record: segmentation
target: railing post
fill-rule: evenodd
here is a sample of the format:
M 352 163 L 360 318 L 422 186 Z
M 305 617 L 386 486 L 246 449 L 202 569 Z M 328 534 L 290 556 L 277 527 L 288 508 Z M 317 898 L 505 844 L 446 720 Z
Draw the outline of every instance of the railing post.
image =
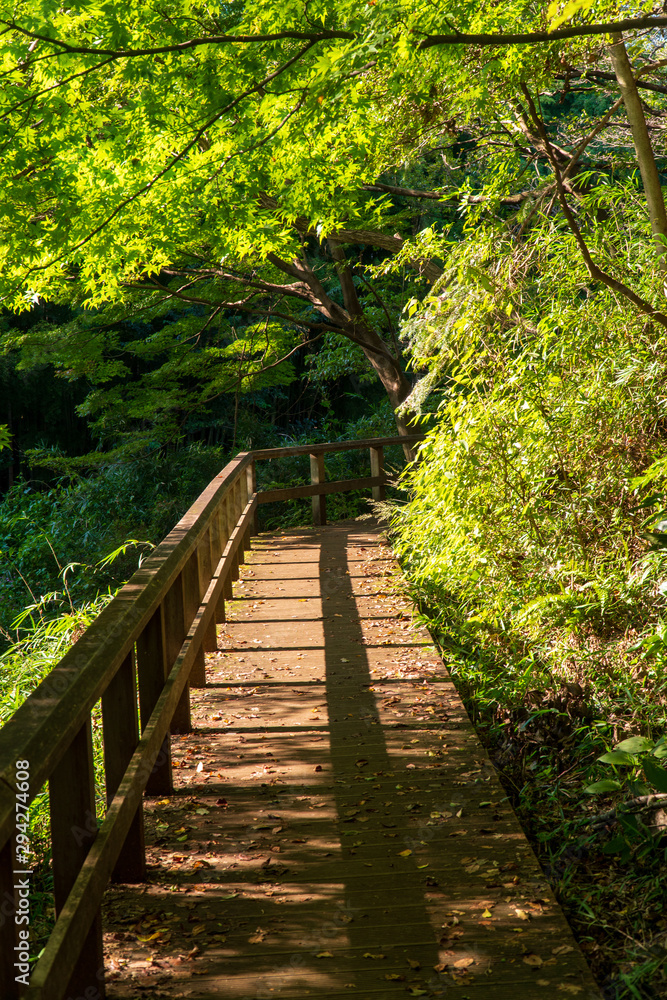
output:
M 228 537 L 230 537 L 235 528 L 238 518 L 236 514 L 236 482 L 230 486 L 227 497 L 225 507 L 228 529 Z M 231 583 L 239 579 L 239 556 L 238 548 L 231 561 L 231 570 L 229 576 L 230 586 L 229 591 L 229 598 L 233 593 Z
M 246 467 L 246 474 L 241 481 L 241 515 L 245 508 L 253 492 L 251 482 L 250 471 L 250 467 Z M 242 545 L 244 552 L 250 549 L 251 545 L 251 539 L 252 527 L 249 522 L 244 531 Z
M 62 909 L 97 833 L 91 724 L 89 717 L 75 737 L 49 778 L 49 789 L 54 896 L 56 917 Z M 95 991 L 95 997 L 105 997 L 101 918 L 98 910 L 64 994 L 76 997 Z
M 370 454 L 371 476 L 384 476 L 384 448 L 380 446 L 369 448 Z M 380 485 L 372 487 L 372 498 L 376 501 L 381 501 L 385 499 L 386 492 L 384 483 Z
M 213 576 L 212 547 L 211 541 L 212 537 L 212 531 L 210 527 L 205 533 L 203 538 L 198 547 L 198 558 L 200 602 L 203 598 L 209 586 Z M 218 649 L 215 617 L 212 617 L 204 635 L 203 644 L 203 650 L 207 652 L 214 652 Z
M 235 483 L 234 489 L 235 503 L 234 501 L 235 517 L 235 526 L 237 525 L 242 513 L 244 505 L 244 493 L 246 482 L 245 476 L 239 475 Z M 239 565 L 245 563 L 245 537 L 243 537 L 237 551 Z
M 185 586 L 183 572 L 181 572 L 167 592 L 163 602 L 166 672 L 170 672 L 178 656 L 187 633 L 186 616 L 185 612 L 186 600 L 184 592 Z M 192 732 L 190 705 L 190 686 L 188 680 L 183 689 L 170 724 L 170 731 L 174 733 L 183 734 Z
M 229 536 L 225 500 L 219 506 L 216 519 L 218 527 L 219 549 L 218 562 L 224 552 Z M 216 610 L 216 621 L 221 623 L 226 621 L 226 614 L 225 601 L 232 597 L 231 576 L 229 570 L 224 573 L 223 589 Z
M 139 740 L 134 656 L 132 651 L 124 660 L 102 697 L 105 779 L 107 806 L 112 801 Z M 140 803 L 112 874 L 113 881 L 127 883 L 141 883 L 145 877 L 145 857 L 143 807 Z
M 201 603 L 202 595 L 201 588 L 202 574 L 200 566 L 200 550 L 199 545 L 188 560 L 183 570 L 183 584 L 185 619 L 185 627 L 189 630 Z M 189 676 L 189 683 L 191 687 L 206 687 L 205 656 L 203 644 L 197 649 Z
M 140 717 L 142 732 L 147 724 L 163 688 L 167 673 L 166 650 L 166 639 L 164 625 L 164 607 L 160 605 L 138 637 L 136 644 L 137 669 L 139 692 Z M 146 794 L 154 796 L 171 795 L 173 791 L 170 738 L 167 734 L 159 752 L 145 788 Z
M 257 491 L 257 485 L 256 464 L 253 458 L 246 471 L 247 477 L 248 499 Z M 257 507 L 255 509 L 249 531 L 249 536 L 258 534 L 259 528 Z
M 325 482 L 324 452 L 310 454 L 311 483 L 314 485 Z M 326 496 L 321 494 L 312 496 L 312 518 L 314 526 L 326 525 Z
M 0 850 L 0 996 L 9 1000 L 18 1000 L 19 990 L 16 978 L 17 971 L 14 965 L 16 959 L 17 927 L 15 921 L 16 904 L 15 887 L 16 879 L 22 877 L 14 875 L 15 850 L 13 838 L 10 838 Z
M 220 505 L 217 510 L 211 522 L 210 538 L 211 556 L 213 571 L 215 572 L 225 547 L 227 539 L 226 528 L 226 518 L 224 518 L 222 505 Z M 223 591 L 216 606 L 215 619 L 216 623 L 222 623 L 226 621 L 225 601 L 226 589 L 223 583 Z

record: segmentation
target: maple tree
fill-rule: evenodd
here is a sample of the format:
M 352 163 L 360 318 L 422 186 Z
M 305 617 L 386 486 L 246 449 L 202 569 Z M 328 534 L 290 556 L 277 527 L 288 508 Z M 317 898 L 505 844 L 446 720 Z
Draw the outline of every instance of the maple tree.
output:
M 429 282 L 441 275 L 435 250 L 397 232 L 395 197 L 411 190 L 383 182 L 384 175 L 416 160 L 448 130 L 459 134 L 476 115 L 512 120 L 558 169 L 528 91 L 523 114 L 515 109 L 527 86 L 535 97 L 552 81 L 559 62 L 575 73 L 574 60 L 599 62 L 611 31 L 661 28 L 667 21 L 662 12 L 640 4 L 631 9 L 588 0 L 552 7 L 517 2 L 487 9 L 455 1 L 436 7 L 412 3 L 278 3 L 214 5 L 186 2 L 123 9 L 91 0 L 64 8 L 47 0 L 40 4 L 0 4 L 3 45 L 1 107 L 4 205 L 0 236 L 2 302 L 14 311 L 40 298 L 58 299 L 84 310 L 70 329 L 37 342 L 67 370 L 98 369 L 102 351 L 91 311 L 124 305 L 126 316 L 190 304 L 206 310 L 199 327 L 222 327 L 226 354 L 254 360 L 243 376 L 248 379 L 278 362 L 285 350 L 285 327 L 299 332 L 287 347 L 329 331 L 360 347 L 396 410 L 413 389 L 400 348 L 384 320 L 371 315 L 371 296 L 361 286 L 360 246 L 391 256 Z M 513 184 L 515 172 L 490 159 L 479 198 L 487 200 Z M 256 348 L 257 325 L 241 338 L 230 335 L 229 314 L 267 323 L 263 349 Z M 664 209 L 649 199 L 658 238 L 665 234 Z M 221 380 L 214 376 L 211 394 L 238 378 L 236 369 Z M 630 289 L 636 306 L 658 312 L 647 298 Z M 416 196 L 452 197 L 446 186 Z M 190 309 L 187 336 L 198 337 Z M 397 413 L 399 430 L 407 430 L 407 417 Z

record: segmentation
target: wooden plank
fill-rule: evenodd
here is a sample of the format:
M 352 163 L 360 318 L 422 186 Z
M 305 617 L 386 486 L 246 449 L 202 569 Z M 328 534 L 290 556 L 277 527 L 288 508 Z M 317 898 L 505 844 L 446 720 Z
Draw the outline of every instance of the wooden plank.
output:
M 200 543 L 198 550 L 199 589 L 201 597 L 205 594 L 213 574 L 212 565 L 211 536 L 210 528 Z M 215 620 L 212 619 L 206 632 L 202 646 L 202 659 L 204 659 L 204 652 L 217 652 L 217 637 Z M 205 663 L 203 675 L 205 684 Z
M 326 497 L 321 489 L 312 495 L 312 522 L 314 526 L 321 526 L 326 524 L 327 516 Z M 325 470 L 324 453 L 320 452 L 310 454 L 310 462 L 311 484 L 317 486 L 324 484 L 326 476 Z
M 303 497 L 312 497 L 319 493 L 324 494 L 329 494 L 380 486 L 386 482 L 386 477 L 371 477 L 322 483 L 314 485 L 294 487 L 261 492 L 257 494 L 258 503 L 262 504 L 266 503 Z
M 230 491 L 226 507 L 227 523 L 230 539 L 236 528 L 238 517 L 237 513 L 235 491 L 231 490 Z M 239 565 L 238 546 L 235 546 L 230 569 L 230 597 L 232 596 L 231 589 L 231 583 L 239 579 Z
M 104 744 L 105 778 L 107 805 L 112 801 L 137 746 L 139 738 L 134 656 L 130 653 L 121 665 L 102 698 L 102 709 Z M 130 883 L 142 882 L 145 877 L 145 855 L 143 809 L 140 803 L 112 874 L 114 881 Z
M 185 612 L 184 579 L 182 571 L 169 589 L 163 602 L 163 611 L 165 626 L 165 655 L 166 663 L 165 670 L 167 674 L 178 657 L 182 644 L 187 634 L 187 629 Z M 189 684 L 186 684 L 183 690 L 171 722 L 170 731 L 176 734 L 184 734 L 192 731 Z
M 231 536 L 233 529 L 233 525 L 231 525 L 229 511 L 229 505 L 231 501 L 228 495 L 221 505 L 221 517 L 224 527 L 225 537 L 228 541 Z M 233 596 L 233 570 L 230 565 L 224 583 L 224 587 L 223 591 L 225 599 L 231 600 Z
M 228 538 L 227 526 L 225 513 L 221 505 L 215 523 L 217 526 L 216 537 L 217 541 L 214 553 L 212 545 L 213 566 L 216 567 L 221 557 L 226 545 Z M 231 587 L 231 583 L 226 580 L 224 582 L 223 590 L 216 607 L 215 617 L 216 623 L 224 623 L 226 620 L 226 613 L 225 600 L 227 596 L 227 590 Z
M 185 611 L 185 621 L 188 628 L 194 619 L 201 602 L 202 593 L 201 586 L 202 575 L 200 567 L 200 553 L 197 549 L 191 556 L 183 571 Z M 189 678 L 190 687 L 204 687 L 206 683 L 205 670 L 205 657 L 203 645 L 196 652 L 195 658 Z
M 254 459 L 246 469 L 247 481 L 247 490 L 248 488 L 247 498 L 250 499 L 257 491 L 257 482 L 256 463 Z M 255 510 L 255 516 L 250 528 L 250 533 L 256 535 L 259 530 L 257 513 Z
M 98 832 L 95 810 L 94 772 L 91 725 L 89 719 L 79 732 L 49 778 L 49 791 L 54 898 L 56 915 L 61 912 Z M 64 984 L 68 993 L 73 996 L 85 995 L 90 986 L 97 989 L 97 996 L 105 998 L 101 915 L 98 907 L 90 916 L 80 954 L 68 971 Z
M 427 436 L 423 433 L 409 435 L 379 438 L 364 439 L 287 447 L 281 448 L 256 450 L 250 453 L 255 460 L 262 460 L 315 453 L 322 453 L 364 449 L 373 446 L 386 446 L 407 444 L 421 441 Z
M 382 446 L 374 446 L 369 449 L 370 455 L 371 477 L 385 479 L 384 460 L 384 450 Z M 372 487 L 372 497 L 374 501 L 383 501 L 385 498 L 385 487 L 384 482 L 381 485 Z
M 235 512 L 236 524 L 241 516 L 246 502 L 244 495 L 245 477 L 239 477 L 235 485 Z M 238 549 L 238 558 L 239 564 L 245 563 L 245 545 L 241 544 Z
M 147 726 L 164 687 L 166 672 L 166 639 L 164 627 L 163 605 L 160 605 L 145 628 L 137 639 L 136 649 L 140 713 L 142 732 Z M 173 793 L 170 739 L 166 737 L 146 784 L 146 794 L 151 795 L 169 795 Z
M 223 593 L 223 589 L 231 575 L 231 571 L 237 559 L 236 553 L 242 544 L 247 525 L 251 522 L 254 516 L 258 500 L 258 493 L 253 498 L 249 500 L 236 526 L 232 532 L 214 574 L 215 592 L 216 596 Z

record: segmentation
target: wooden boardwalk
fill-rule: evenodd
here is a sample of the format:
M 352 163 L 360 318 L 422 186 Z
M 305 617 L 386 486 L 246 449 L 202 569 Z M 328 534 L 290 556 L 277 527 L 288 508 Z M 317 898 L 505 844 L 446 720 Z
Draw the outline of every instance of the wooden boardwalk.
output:
M 147 807 L 148 884 L 111 886 L 104 906 L 109 998 L 228 998 L 232 1000 L 417 996 L 525 1000 L 556 997 L 601 997 L 427 632 L 413 626 L 410 603 L 396 592 L 398 570 L 373 521 L 362 521 L 255 537 L 219 635 L 219 653 L 208 654 L 208 687 L 192 692 L 194 733 L 172 737 L 177 793 Z

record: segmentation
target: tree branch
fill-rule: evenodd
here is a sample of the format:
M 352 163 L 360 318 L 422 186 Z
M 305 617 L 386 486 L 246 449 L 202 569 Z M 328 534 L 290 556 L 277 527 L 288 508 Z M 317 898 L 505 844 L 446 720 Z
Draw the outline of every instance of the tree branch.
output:
M 613 73 L 595 70 L 587 70 L 583 71 L 570 71 L 568 75 L 570 79 L 579 79 L 590 80 L 595 83 L 610 82 L 616 82 L 616 77 Z M 667 93 L 667 86 L 641 81 L 638 77 L 636 80 L 636 86 L 650 91 L 661 93 Z M 566 79 L 565 75 L 559 74 L 556 79 Z
M 525 44 L 556 41 L 576 37 L 603 35 L 617 31 L 625 31 L 667 27 L 667 17 L 646 16 L 635 18 L 627 18 L 619 21 L 601 24 L 579 25 L 560 28 L 553 31 L 506 33 L 490 34 L 483 33 L 473 34 L 458 32 L 449 35 L 441 34 L 427 36 L 417 47 L 422 50 L 439 45 L 470 45 L 483 46 Z
M 604 271 L 594 262 L 577 222 L 568 203 L 559 165 L 550 143 L 543 123 L 536 110 L 534 103 L 526 85 L 522 83 L 521 88 L 527 100 L 531 115 L 549 157 L 554 173 L 558 197 L 564 215 L 579 248 L 583 259 L 592 278 L 598 280 L 630 301 L 640 310 L 667 329 L 667 315 L 658 310 L 649 302 L 638 295 L 629 287 Z
M 355 39 L 355 34 L 348 31 L 323 29 L 317 32 L 286 31 L 260 35 L 231 35 L 225 34 L 200 37 L 183 42 L 149 48 L 125 49 L 118 50 L 72 45 L 59 39 L 31 31 L 12 21 L 0 20 L 0 24 L 4 24 L 7 30 L 14 30 L 25 36 L 54 46 L 68 54 L 93 55 L 97 56 L 104 55 L 116 59 L 121 59 L 170 53 L 179 54 L 204 45 L 212 45 L 255 43 L 261 43 L 289 39 L 308 41 L 311 45 L 323 40 L 334 39 Z

